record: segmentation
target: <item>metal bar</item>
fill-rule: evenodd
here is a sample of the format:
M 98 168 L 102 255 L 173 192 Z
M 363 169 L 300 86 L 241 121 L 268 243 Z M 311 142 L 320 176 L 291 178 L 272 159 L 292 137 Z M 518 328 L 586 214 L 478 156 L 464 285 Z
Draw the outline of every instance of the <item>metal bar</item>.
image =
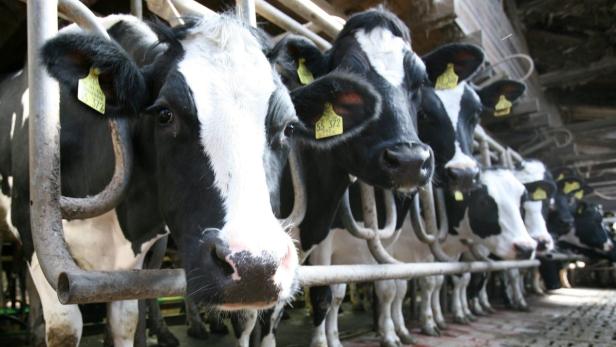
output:
M 256 17 L 255 4 L 255 0 L 236 0 L 236 10 L 238 17 L 242 19 L 246 23 L 253 27 L 256 27 Z
M 131 3 L 131 14 L 140 19 L 144 18 L 143 17 L 143 4 L 142 0 L 131 0 L 130 5 Z
M 320 36 L 311 31 L 295 20 L 273 6 L 262 0 L 256 0 L 255 5 L 257 13 L 269 21 L 281 28 L 296 34 L 302 35 L 313 41 L 319 48 L 324 50 L 331 48 L 331 44 Z
M 559 253 L 549 253 L 544 255 L 538 256 L 538 259 L 543 260 L 565 261 L 572 261 L 585 260 L 585 257 L 584 257 L 580 255 L 573 254 Z
M 299 281 L 302 286 L 311 286 L 353 282 L 362 282 L 391 279 L 403 279 L 426 276 L 452 274 L 468 272 L 498 271 L 513 268 L 526 268 L 539 266 L 540 262 L 537 260 L 525 260 L 523 261 L 468 262 L 448 263 L 419 263 L 397 264 L 363 265 L 340 265 L 318 266 L 301 266 L 298 271 L 298 277 Z
M 305 19 L 322 28 L 323 31 L 332 37 L 336 37 L 338 33 L 342 30 L 343 25 L 322 9 L 319 6 L 308 0 L 280 0 L 278 1 Z
M 293 209 L 287 218 L 281 221 L 283 227 L 292 226 L 298 226 L 303 220 L 305 216 L 307 205 L 307 198 L 305 186 L 303 178 L 303 172 L 300 159 L 298 157 L 298 151 L 296 148 L 292 148 L 289 154 L 289 158 L 288 158 L 292 181 L 294 196 Z M 348 195 L 347 200 L 348 202 Z

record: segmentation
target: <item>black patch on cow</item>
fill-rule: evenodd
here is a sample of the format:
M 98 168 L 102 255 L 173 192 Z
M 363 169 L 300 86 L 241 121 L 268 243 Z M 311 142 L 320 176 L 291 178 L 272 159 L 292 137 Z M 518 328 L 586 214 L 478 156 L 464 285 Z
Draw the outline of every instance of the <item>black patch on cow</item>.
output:
M 481 187 L 475 190 L 471 191 L 469 199 L 469 213 L 470 225 L 474 234 L 483 239 L 492 236 L 497 235 L 501 233 L 501 228 L 499 224 L 499 214 L 498 207 L 495 201 L 489 194 L 486 186 L 482 185 Z

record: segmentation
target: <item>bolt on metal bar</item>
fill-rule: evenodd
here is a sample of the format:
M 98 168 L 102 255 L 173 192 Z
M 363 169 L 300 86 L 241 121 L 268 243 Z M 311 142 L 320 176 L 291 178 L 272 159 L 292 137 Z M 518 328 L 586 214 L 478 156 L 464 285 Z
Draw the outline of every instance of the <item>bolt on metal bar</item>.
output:
M 424 276 L 454 274 L 469 272 L 498 271 L 513 268 L 526 268 L 539 266 L 540 262 L 537 260 L 526 260 L 522 261 L 469 262 L 441 263 L 419 263 L 397 264 L 362 265 L 340 265 L 318 266 L 303 266 L 298 269 L 298 278 L 301 285 L 306 286 L 326 285 L 330 284 L 356 282 L 363 282 L 379 280 L 396 279 L 404 279 Z

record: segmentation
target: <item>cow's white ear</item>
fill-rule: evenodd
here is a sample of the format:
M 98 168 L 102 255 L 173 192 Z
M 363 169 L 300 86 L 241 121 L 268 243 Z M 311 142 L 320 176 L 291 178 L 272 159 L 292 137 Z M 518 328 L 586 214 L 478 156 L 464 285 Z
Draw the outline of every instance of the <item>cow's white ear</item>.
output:
M 291 97 L 300 122 L 295 131 L 295 137 L 304 143 L 319 147 L 334 145 L 355 136 L 371 122 L 379 116 L 381 110 L 380 97 L 372 87 L 357 76 L 347 73 L 335 72 L 318 79 L 307 85 L 296 89 L 291 92 Z
M 460 82 L 465 80 L 472 76 L 482 65 L 485 57 L 483 51 L 480 47 L 469 44 L 454 43 L 441 46 L 433 51 L 423 56 L 422 59 L 424 61 L 430 81 L 436 85 L 439 89 L 453 88 Z M 444 84 L 442 88 L 439 87 L 439 81 L 445 77 L 452 82 L 448 84 Z
M 79 89 L 94 87 L 100 88 L 100 93 L 91 97 L 97 96 L 105 102 L 103 114 L 116 116 L 137 114 L 145 105 L 147 94 L 146 82 L 143 74 L 126 52 L 116 43 L 96 35 L 81 33 L 68 33 L 59 35 L 46 42 L 41 51 L 43 62 L 51 76 L 67 87 L 77 97 Z M 82 85 L 85 78 L 87 86 Z

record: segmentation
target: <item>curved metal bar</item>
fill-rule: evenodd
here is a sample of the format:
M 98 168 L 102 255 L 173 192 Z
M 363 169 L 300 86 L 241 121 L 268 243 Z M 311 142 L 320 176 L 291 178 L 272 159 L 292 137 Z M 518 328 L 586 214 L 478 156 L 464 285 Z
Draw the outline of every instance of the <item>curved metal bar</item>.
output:
M 82 29 L 108 39 L 110 38 L 105 28 L 100 23 L 95 15 L 89 10 L 85 4 L 77 0 L 58 0 L 57 6 L 57 10 L 66 16 L 69 20 L 74 22 Z
M 452 257 L 445 252 L 440 242 L 435 242 L 431 244 L 430 243 L 429 247 L 435 258 L 437 260 L 441 262 L 457 262 L 460 260 L 459 259 Z
M 444 192 L 442 188 L 436 188 L 436 208 L 438 211 L 440 224 L 438 230 L 438 241 L 442 243 L 445 241 L 448 235 L 449 227 L 448 219 L 446 211 L 445 199 Z
M 377 229 L 377 235 L 382 239 L 387 239 L 391 238 L 396 230 L 397 214 L 393 192 L 390 190 L 385 190 L 383 193 L 383 197 L 385 201 L 386 220 L 384 228 L 380 229 L 381 228 Z
M 172 25 L 180 24 L 181 20 L 180 16 L 201 16 L 206 17 L 215 16 L 219 15 L 215 12 L 193 0 L 146 0 L 146 3 L 149 10 L 167 21 Z
M 377 234 L 374 238 L 367 240 L 368 247 L 371 253 L 376 260 L 380 264 L 403 264 L 399 261 L 389 254 L 389 253 L 383 246 L 380 238 L 379 238 Z
M 375 235 L 374 230 L 359 225 L 355 220 L 352 215 L 349 199 L 348 189 L 344 194 L 342 198 L 340 206 L 338 210 L 343 224 L 348 231 L 355 237 L 367 240 L 372 239 Z
M 419 194 L 417 193 L 413 198 L 411 206 L 411 221 L 415 232 L 417 236 L 420 241 L 430 245 L 434 243 L 436 239 L 433 235 L 429 235 L 426 231 L 425 225 L 422 217 L 420 211 L 420 207 Z
M 109 124 L 115 158 L 114 173 L 110 181 L 104 189 L 95 195 L 83 198 L 77 198 L 62 196 L 60 198 L 60 205 L 62 209 L 62 216 L 66 219 L 82 219 L 95 217 L 109 211 L 119 204 L 127 189 L 129 183 L 133 165 L 132 148 L 132 142 L 130 141 L 128 123 L 127 119 L 110 119 Z
M 469 249 L 474 258 L 480 261 L 493 262 L 493 260 L 488 257 L 489 254 L 487 255 L 483 252 L 481 246 L 473 243 L 469 245 Z
M 299 160 L 297 151 L 294 147 L 289 154 L 289 162 L 294 194 L 294 198 L 293 209 L 289 216 L 282 220 L 281 219 L 282 226 L 297 226 L 303 221 L 306 211 L 306 191 L 303 177 L 303 173 L 300 160 Z M 348 208 L 348 195 L 345 193 L 346 199 Z

